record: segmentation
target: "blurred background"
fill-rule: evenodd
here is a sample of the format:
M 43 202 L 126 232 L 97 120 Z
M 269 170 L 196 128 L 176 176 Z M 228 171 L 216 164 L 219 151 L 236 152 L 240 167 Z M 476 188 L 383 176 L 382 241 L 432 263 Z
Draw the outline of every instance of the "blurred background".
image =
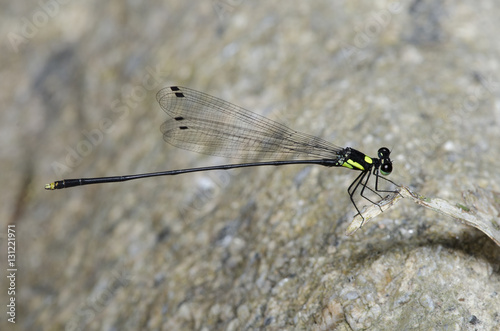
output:
M 15 295 L 6 295 L 10 280 L 2 276 L 0 296 L 5 311 L 0 321 L 1 330 L 98 330 L 383 329 L 457 329 L 492 330 L 500 324 L 500 248 L 480 232 L 404 201 L 367 224 L 351 238 L 343 234 L 355 212 L 346 190 L 357 174 L 346 169 L 305 166 L 271 167 L 207 173 L 44 191 L 44 185 L 60 179 L 120 175 L 238 162 L 179 150 L 163 141 L 159 127 L 167 117 L 154 98 L 160 88 L 172 85 L 188 86 L 226 100 L 343 147 L 350 146 L 374 157 L 380 146 L 390 147 L 395 169 L 390 179 L 422 194 L 460 203 L 465 190 L 499 191 L 500 53 L 500 7 L 493 1 L 451 3 L 444 1 L 267 2 L 238 0 L 184 1 L 77 1 L 47 0 L 34 3 L 4 1 L 1 7 L 2 50 L 0 57 L 1 147 L 0 151 L 2 268 L 7 275 L 7 248 L 8 226 L 16 231 L 16 272 Z M 6 320 L 7 304 L 15 296 L 16 306 L 15 325 Z

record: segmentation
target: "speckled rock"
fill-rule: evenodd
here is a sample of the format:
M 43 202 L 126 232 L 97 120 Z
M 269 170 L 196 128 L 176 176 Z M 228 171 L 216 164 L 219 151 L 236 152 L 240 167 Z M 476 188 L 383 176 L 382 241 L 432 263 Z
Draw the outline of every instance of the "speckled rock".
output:
M 280 121 L 291 127 L 374 156 L 381 145 L 391 148 L 395 166 L 391 179 L 425 195 L 461 202 L 462 191 L 478 188 L 500 192 L 500 173 L 497 166 L 500 155 L 500 42 L 500 10 L 494 1 L 449 3 L 444 1 L 380 2 L 289 1 L 283 2 L 213 0 L 208 2 L 152 1 L 68 2 L 49 0 L 39 3 L 13 2 L 0 5 L 3 25 L 1 138 L 2 231 L 15 224 L 17 251 L 16 325 L 0 319 L 1 330 L 298 330 L 496 330 L 500 324 L 500 248 L 481 232 L 404 201 L 347 238 L 344 233 L 355 212 L 345 191 L 357 174 L 347 169 L 294 166 L 215 172 L 73 188 L 48 192 L 43 185 L 58 179 L 120 175 L 225 163 L 229 161 L 177 149 L 163 142 L 159 128 L 166 117 L 154 98 L 157 91 L 166 85 L 183 85 L 208 93 Z M 5 308 L 8 284 L 3 277 L 1 301 Z M 7 270 L 5 250 L 0 261 Z

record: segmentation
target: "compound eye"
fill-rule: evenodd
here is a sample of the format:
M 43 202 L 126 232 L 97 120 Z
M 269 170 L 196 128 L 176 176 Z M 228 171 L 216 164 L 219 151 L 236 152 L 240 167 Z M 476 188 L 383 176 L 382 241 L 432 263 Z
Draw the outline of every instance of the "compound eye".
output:
M 383 147 L 378 150 L 378 156 L 380 159 L 389 158 L 390 152 L 389 148 Z
M 385 176 L 389 175 L 392 171 L 392 163 L 388 162 L 389 163 L 382 163 L 380 168 L 380 172 Z

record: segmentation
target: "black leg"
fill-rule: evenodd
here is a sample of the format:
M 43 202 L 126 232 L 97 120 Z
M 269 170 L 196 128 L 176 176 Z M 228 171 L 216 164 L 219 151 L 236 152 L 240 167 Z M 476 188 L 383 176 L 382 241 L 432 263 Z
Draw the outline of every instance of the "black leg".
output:
M 360 211 L 356 205 L 354 201 L 353 196 L 358 187 L 360 182 L 362 181 L 366 174 L 366 170 L 365 172 L 361 172 L 358 176 L 351 184 L 347 190 L 351 201 L 357 211 L 359 215 L 361 215 Z M 361 217 L 364 219 L 362 216 Z M 354 189 L 353 187 L 354 185 Z
M 376 202 L 373 201 L 368 197 L 364 195 L 364 190 L 367 189 L 379 196 L 381 198 L 383 198 L 379 192 L 394 193 L 399 191 L 387 190 L 382 190 L 378 188 L 378 179 L 380 178 L 396 186 L 400 186 L 399 185 L 388 179 L 379 175 L 378 167 L 373 170 L 373 174 L 375 177 L 375 189 L 373 189 L 367 184 L 371 176 L 371 171 L 367 171 L 361 172 L 355 180 L 351 184 L 348 189 L 348 193 L 351 201 L 358 213 L 362 218 L 364 223 L 364 218 L 361 213 L 355 202 L 353 197 L 355 193 L 361 184 L 362 188 L 360 192 L 360 196 L 367 200 L 371 203 L 376 205 L 382 210 L 381 206 Z
M 378 190 L 373 190 L 372 188 L 368 186 L 368 182 L 371 175 L 370 171 L 369 173 L 368 171 L 368 175 L 364 183 L 365 184 L 362 184 L 363 187 L 360 193 L 361 196 L 369 201 L 373 203 L 370 199 L 363 194 L 365 189 L 369 189 L 369 190 L 377 195 L 381 198 L 383 197 L 376 191 Z
M 373 204 L 377 205 L 380 209 L 382 212 L 382 210 L 379 204 L 378 203 L 373 201 L 363 194 L 365 189 L 366 188 L 367 188 L 378 195 L 381 199 L 383 197 L 377 192 L 372 189 L 368 186 L 368 181 L 370 177 L 371 173 L 371 172 L 368 171 L 368 175 L 365 181 L 362 185 L 363 185 L 363 187 L 360 193 L 360 197 L 361 196 Z
M 382 190 L 378 189 L 378 179 L 380 178 L 398 187 L 401 186 L 388 179 L 379 175 L 379 172 L 377 168 L 375 169 L 374 170 L 374 174 L 376 178 L 375 186 L 375 190 L 378 192 L 380 192 L 395 193 L 399 191 L 389 190 Z

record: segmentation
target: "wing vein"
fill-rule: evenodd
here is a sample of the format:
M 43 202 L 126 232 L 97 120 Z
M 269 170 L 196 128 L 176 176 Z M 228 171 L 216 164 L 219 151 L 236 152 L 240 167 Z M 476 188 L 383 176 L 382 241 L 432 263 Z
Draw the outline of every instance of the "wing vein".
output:
M 205 154 L 241 159 L 254 160 L 282 160 L 319 158 L 328 159 L 337 158 L 341 152 L 341 148 L 320 138 L 293 130 L 282 124 L 210 95 L 187 88 L 174 86 L 161 89 L 156 96 L 161 108 L 171 117 L 162 124 L 161 129 L 165 141 L 177 147 Z

